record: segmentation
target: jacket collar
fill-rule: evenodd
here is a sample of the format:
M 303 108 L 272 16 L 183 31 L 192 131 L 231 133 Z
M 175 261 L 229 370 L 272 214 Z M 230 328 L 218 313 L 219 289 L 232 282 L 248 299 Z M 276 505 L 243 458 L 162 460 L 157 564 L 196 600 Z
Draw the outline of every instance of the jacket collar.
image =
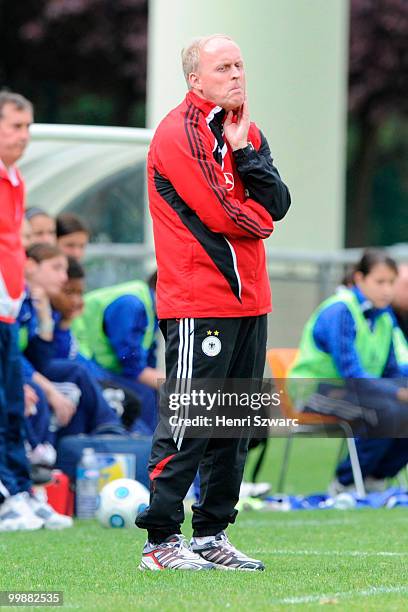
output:
M 11 184 L 15 187 L 19 185 L 20 184 L 20 180 L 16 166 L 13 165 L 8 168 L 7 168 L 0 158 L 0 178 L 2 178 L 10 181 Z
M 198 96 L 191 90 L 186 94 L 186 100 L 202 111 L 205 117 L 207 124 L 210 124 L 214 119 L 221 124 L 225 117 L 225 110 L 221 107 L 216 105 L 212 102 Z

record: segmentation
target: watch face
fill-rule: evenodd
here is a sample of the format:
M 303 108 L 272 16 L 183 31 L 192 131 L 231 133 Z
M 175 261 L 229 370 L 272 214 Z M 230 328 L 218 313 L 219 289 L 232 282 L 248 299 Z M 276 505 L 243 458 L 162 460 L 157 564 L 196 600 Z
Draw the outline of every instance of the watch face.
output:
M 249 154 L 250 152 L 254 150 L 254 147 L 252 143 L 250 142 L 248 142 L 247 146 L 242 149 L 242 150 L 245 154 Z

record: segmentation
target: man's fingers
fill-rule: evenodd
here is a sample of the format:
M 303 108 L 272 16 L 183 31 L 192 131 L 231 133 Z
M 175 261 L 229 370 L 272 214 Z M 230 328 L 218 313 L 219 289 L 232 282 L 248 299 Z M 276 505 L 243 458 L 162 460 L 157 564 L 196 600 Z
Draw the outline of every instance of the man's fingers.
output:
M 225 119 L 224 123 L 224 127 L 227 126 L 229 126 L 232 122 L 232 118 L 233 114 L 232 111 L 228 111 L 228 112 Z
M 242 106 L 242 110 L 244 119 L 249 119 L 249 109 L 247 97 L 245 96 L 244 102 Z

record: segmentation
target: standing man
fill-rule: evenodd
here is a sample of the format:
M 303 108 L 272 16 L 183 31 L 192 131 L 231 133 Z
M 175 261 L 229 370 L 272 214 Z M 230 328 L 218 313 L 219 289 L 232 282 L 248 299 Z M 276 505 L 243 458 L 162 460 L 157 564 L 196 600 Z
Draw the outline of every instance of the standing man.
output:
M 24 397 L 20 355 L 18 347 L 16 318 L 20 309 L 24 288 L 24 274 L 25 254 L 21 240 L 21 227 L 24 215 L 25 192 L 23 178 L 14 164 L 22 155 L 29 141 L 29 127 L 33 120 L 33 111 L 31 103 L 21 95 L 0 90 L 0 202 L 1 206 L 0 225 L 0 531 L 38 529 L 45 526 L 52 529 L 72 526 L 72 519 L 56 514 L 48 504 L 38 501 L 31 492 L 31 483 L 25 450 Z
M 264 370 L 268 313 L 272 308 L 263 241 L 272 233 L 274 221 L 282 219 L 290 206 L 289 193 L 273 164 L 267 141 L 255 124 L 250 122 L 246 96 L 244 67 L 239 47 L 226 35 L 213 35 L 195 40 L 182 53 L 183 69 L 189 90 L 184 101 L 164 118 L 154 136 L 148 155 L 148 179 L 150 210 L 152 215 L 158 267 L 157 310 L 166 343 L 166 373 L 168 381 L 176 380 L 179 388 L 186 389 L 191 379 L 261 378 Z M 247 439 L 184 438 L 182 428 L 171 429 L 168 419 L 162 418 L 154 434 L 150 465 L 151 495 L 149 507 L 137 516 L 136 525 L 149 533 L 139 569 L 223 569 L 264 570 L 262 562 L 247 556 L 232 546 L 223 530 L 234 521 L 248 445 Z M 193 537 L 189 546 L 181 534 L 181 525 L 184 519 L 183 500 L 198 469 L 200 476 L 200 500 L 193 507 Z

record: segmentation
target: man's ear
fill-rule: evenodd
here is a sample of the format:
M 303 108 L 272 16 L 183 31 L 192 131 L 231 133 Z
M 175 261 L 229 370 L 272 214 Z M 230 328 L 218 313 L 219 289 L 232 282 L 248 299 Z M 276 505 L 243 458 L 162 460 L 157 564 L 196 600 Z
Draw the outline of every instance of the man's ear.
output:
M 201 86 L 201 80 L 198 74 L 193 72 L 191 73 L 190 73 L 188 78 L 189 84 L 191 89 L 196 89 L 200 90 Z

